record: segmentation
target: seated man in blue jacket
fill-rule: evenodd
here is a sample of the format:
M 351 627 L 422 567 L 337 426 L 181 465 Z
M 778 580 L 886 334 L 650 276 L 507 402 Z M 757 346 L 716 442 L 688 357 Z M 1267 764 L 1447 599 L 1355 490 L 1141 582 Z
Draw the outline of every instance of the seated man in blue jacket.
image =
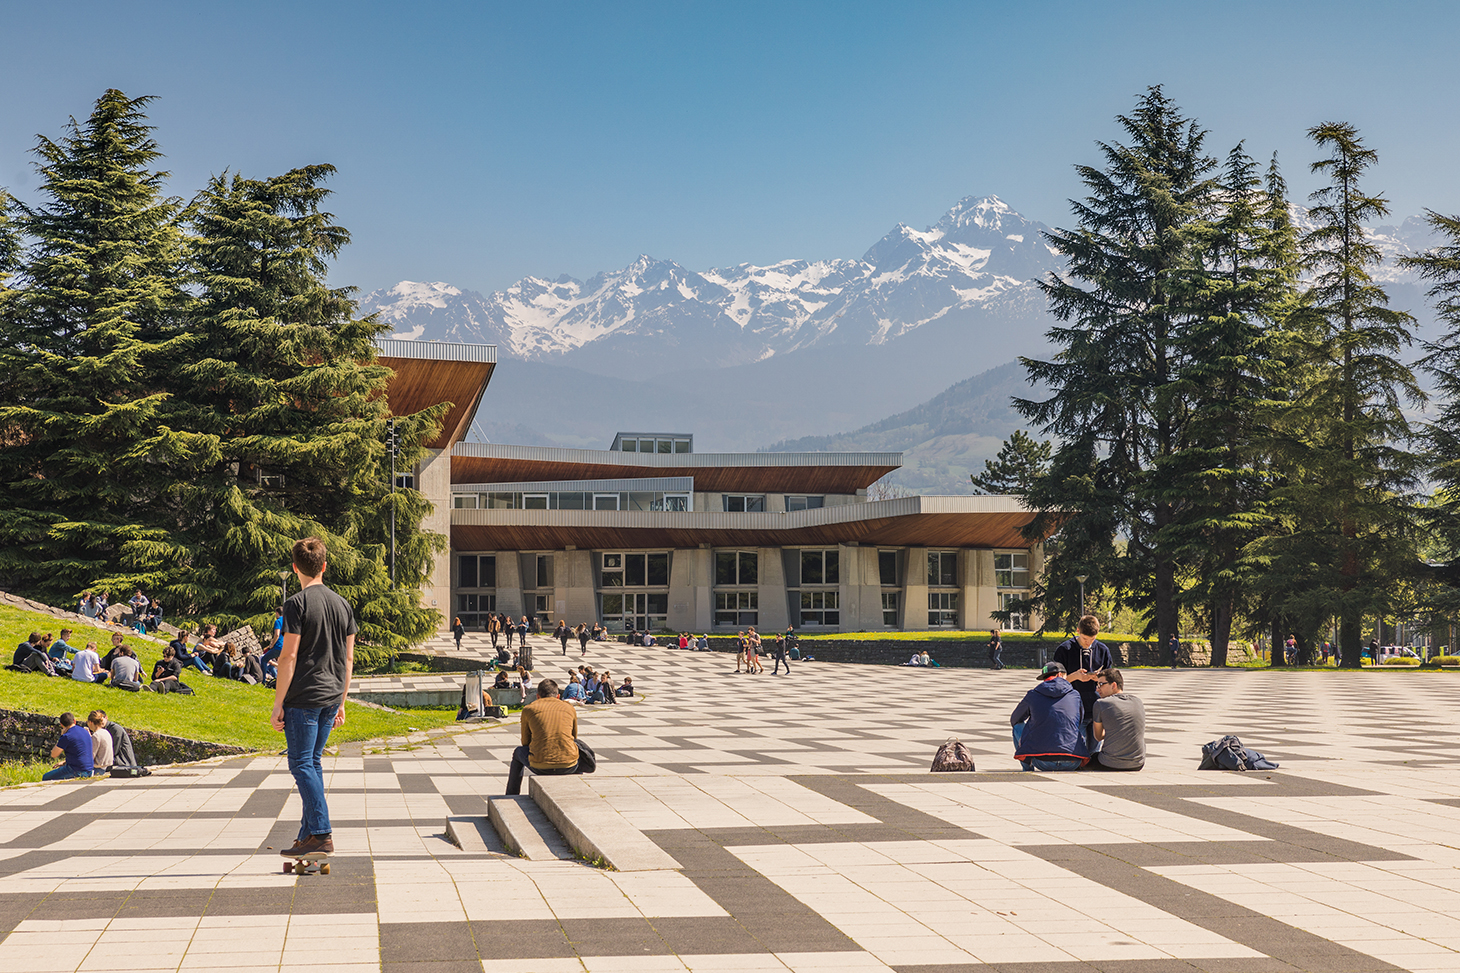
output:
M 1066 679 L 1064 665 L 1052 661 L 1041 670 L 1038 684 L 1026 694 L 1010 715 L 1016 757 L 1026 770 L 1061 771 L 1082 769 L 1090 754 L 1082 727 L 1084 712 L 1080 694 Z

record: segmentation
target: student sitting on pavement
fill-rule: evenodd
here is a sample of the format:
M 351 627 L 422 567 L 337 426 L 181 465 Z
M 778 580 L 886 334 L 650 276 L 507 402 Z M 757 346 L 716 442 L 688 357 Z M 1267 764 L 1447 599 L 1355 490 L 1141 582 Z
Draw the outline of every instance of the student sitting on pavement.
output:
M 57 744 L 51 751 L 51 760 L 64 758 L 63 762 L 44 774 L 41 780 L 50 781 L 92 776 L 94 767 L 93 760 L 94 741 L 86 728 L 78 725 L 72 712 L 65 712 L 59 717 L 62 730 Z
M 607 704 L 616 704 L 616 699 L 610 671 L 606 670 L 599 676 L 595 696 L 597 702 Z
M 623 683 L 616 691 L 616 695 L 620 697 L 633 697 L 635 694 L 631 676 L 625 676 Z
M 1142 701 L 1134 695 L 1124 692 L 1122 673 L 1111 666 L 1097 673 L 1097 700 L 1094 707 L 1093 728 L 1095 739 L 1102 742 L 1102 747 L 1090 760 L 1086 770 L 1127 771 L 1138 771 L 1143 768 L 1145 756 L 1145 713 Z
M 1051 662 L 1040 671 L 1039 684 L 1029 691 L 1011 713 L 1010 720 L 1015 748 L 1015 758 L 1023 764 L 1025 770 L 1057 771 L 1078 770 L 1088 761 L 1089 753 L 1082 727 L 1083 707 L 1078 692 L 1065 678 L 1065 669 L 1061 663 Z
M 498 669 L 492 688 L 498 690 L 511 688 L 512 684 L 505 669 Z
M 575 672 L 569 671 L 569 683 L 563 688 L 561 696 L 563 700 L 576 705 L 586 703 L 587 697 L 580 676 Z
M 88 715 L 87 726 L 93 741 L 93 774 L 99 776 L 108 771 L 114 763 L 114 747 L 111 735 L 105 728 L 105 720 L 99 711 L 94 710 Z
M 93 641 L 86 644 L 85 648 L 77 652 L 73 660 L 73 666 L 71 678 L 79 682 L 98 683 L 104 683 L 111 673 L 102 667 L 100 658 L 97 653 L 97 644 Z
M 924 665 L 922 658 L 922 653 L 914 652 L 909 661 L 904 665 L 911 666 L 920 666 Z
M 534 774 L 560 775 L 581 773 L 584 768 L 583 759 L 576 742 L 578 728 L 575 708 L 559 698 L 559 687 L 552 679 L 544 679 L 536 689 L 537 699 L 523 709 L 521 723 L 521 745 L 513 750 L 506 790 L 508 796 L 520 794 L 524 768 L 530 768 Z

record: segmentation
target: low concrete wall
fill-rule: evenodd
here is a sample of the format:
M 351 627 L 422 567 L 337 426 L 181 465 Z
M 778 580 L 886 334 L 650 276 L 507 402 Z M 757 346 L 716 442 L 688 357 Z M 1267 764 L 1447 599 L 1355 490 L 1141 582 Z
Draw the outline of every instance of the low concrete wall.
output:
M 800 643 L 802 657 L 812 656 L 816 661 L 876 665 L 901 665 L 907 663 L 914 652 L 926 651 L 942 668 L 991 668 L 987 647 L 983 641 L 919 641 L 819 639 Z M 1019 668 L 1037 668 L 1041 655 L 1050 660 L 1063 638 L 1005 640 L 1002 655 L 1004 665 Z M 1118 666 L 1170 666 L 1169 651 L 1160 649 L 1154 642 L 1107 643 Z M 1185 667 L 1210 665 L 1210 652 L 1206 643 L 1181 643 L 1177 664 Z M 729 651 L 735 651 L 732 639 Z
M 20 711 L 0 710 L 0 759 L 15 760 L 49 760 L 51 749 L 55 746 L 61 730 L 58 717 Z M 128 729 L 138 761 L 149 766 L 206 759 L 210 757 L 250 753 L 248 748 L 192 740 L 149 731 Z M 86 713 L 77 713 L 77 718 L 84 721 Z

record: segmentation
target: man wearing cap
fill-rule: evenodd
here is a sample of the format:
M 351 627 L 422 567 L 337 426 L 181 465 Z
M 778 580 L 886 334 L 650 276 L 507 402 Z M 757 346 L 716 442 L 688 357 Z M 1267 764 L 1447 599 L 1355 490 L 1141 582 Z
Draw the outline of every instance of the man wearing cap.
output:
M 1082 729 L 1084 710 L 1080 695 L 1066 678 L 1065 667 L 1059 662 L 1050 662 L 1039 672 L 1039 684 L 1030 690 L 1012 712 L 1010 718 L 1015 748 L 1015 758 L 1023 764 L 1025 770 L 1070 771 L 1081 769 L 1089 758 L 1090 752 Z
M 1095 703 L 1098 697 L 1096 689 L 1096 673 L 1115 664 L 1108 647 L 1097 638 L 1099 631 L 1099 621 L 1094 615 L 1085 615 L 1078 620 L 1075 636 L 1061 643 L 1054 652 L 1053 661 L 1060 663 L 1068 675 L 1068 679 L 1080 696 L 1083 710 L 1082 722 L 1088 752 L 1094 752 L 1097 748 L 1092 725 Z

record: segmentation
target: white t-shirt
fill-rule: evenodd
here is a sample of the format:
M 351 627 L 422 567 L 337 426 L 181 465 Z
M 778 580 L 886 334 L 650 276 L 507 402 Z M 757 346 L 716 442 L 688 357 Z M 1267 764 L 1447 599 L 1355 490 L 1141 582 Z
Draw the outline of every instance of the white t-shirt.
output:
M 95 651 L 88 649 L 83 649 L 76 652 L 73 664 L 72 678 L 78 681 L 94 682 L 93 670 L 100 666 L 100 658 Z
M 98 771 L 108 769 L 114 762 L 113 741 L 108 731 L 104 728 L 92 731 L 93 741 L 93 759 L 94 769 Z

